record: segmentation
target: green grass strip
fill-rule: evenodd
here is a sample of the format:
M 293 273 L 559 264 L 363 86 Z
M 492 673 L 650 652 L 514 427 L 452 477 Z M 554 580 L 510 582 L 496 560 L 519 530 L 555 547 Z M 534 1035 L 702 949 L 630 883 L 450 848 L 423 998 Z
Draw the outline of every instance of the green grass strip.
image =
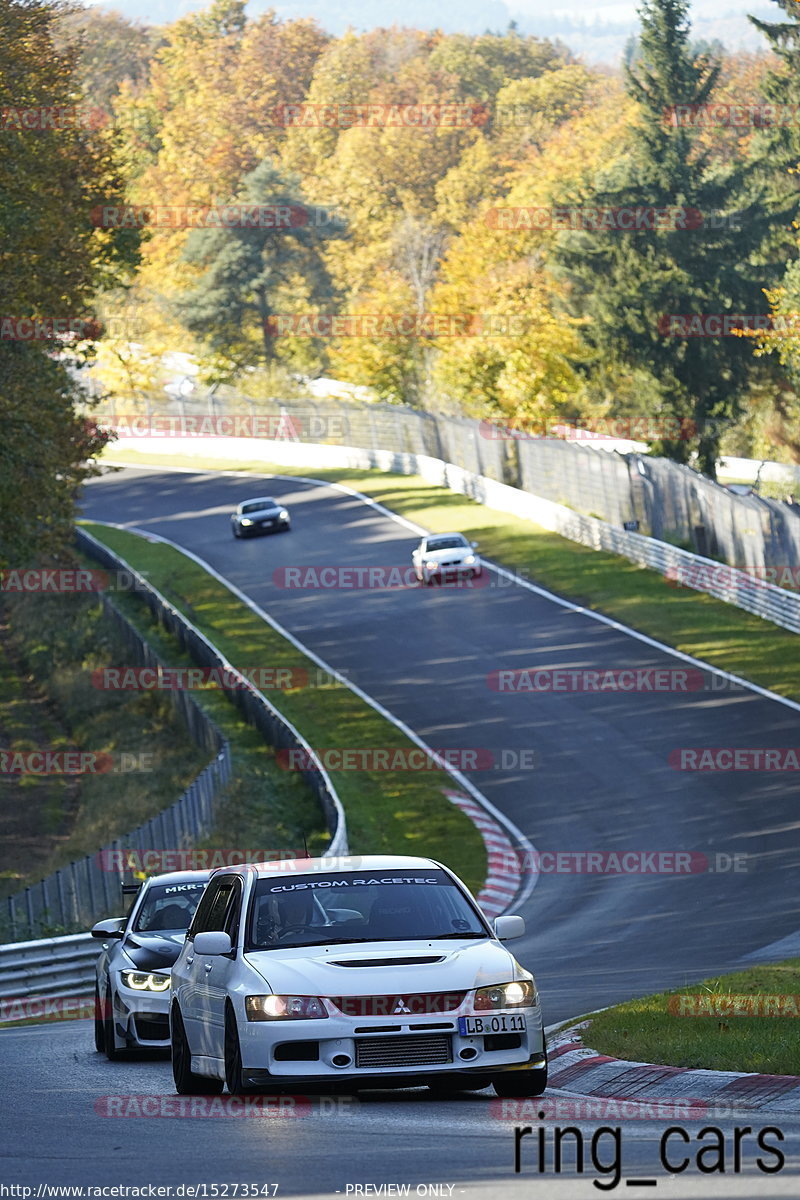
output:
M 2 621 L 9 620 L 0 642 L 0 747 L 12 753 L 76 750 L 107 758 L 110 769 L 76 775 L 18 775 L 3 782 L 4 802 L 1 822 L 0 897 L 11 895 L 135 828 L 173 802 L 207 764 L 210 756 L 194 744 L 164 693 L 103 692 L 92 685 L 92 672 L 126 663 L 126 646 L 95 600 L 85 595 L 6 594 Z M 43 924 L 48 933 L 66 932 L 54 917 Z
M 630 1001 L 593 1015 L 590 1028 L 583 1035 L 585 1043 L 599 1053 L 628 1060 L 690 1068 L 800 1076 L 800 958 L 773 964 L 756 966 L 677 989 Z M 733 1015 L 736 1008 L 742 1014 L 749 1010 L 760 1015 Z M 756 1002 L 738 999 L 745 997 L 761 998 Z
M 273 705 L 291 721 L 313 747 L 413 749 L 413 742 L 343 684 L 318 673 L 317 666 L 193 560 L 168 545 L 150 542 L 137 535 L 87 522 L 87 530 L 123 557 L 216 645 L 229 661 L 245 673 L 260 668 L 308 672 L 308 685 L 265 692 Z M 425 854 L 447 862 L 473 890 L 480 890 L 486 875 L 486 856 L 482 838 L 467 817 L 444 797 L 442 789 L 454 786 L 450 775 L 436 768 L 423 771 L 333 771 L 329 773 L 345 808 L 351 853 Z M 214 693 L 203 689 L 194 695 L 203 703 Z M 265 746 L 261 751 L 264 758 L 275 758 Z

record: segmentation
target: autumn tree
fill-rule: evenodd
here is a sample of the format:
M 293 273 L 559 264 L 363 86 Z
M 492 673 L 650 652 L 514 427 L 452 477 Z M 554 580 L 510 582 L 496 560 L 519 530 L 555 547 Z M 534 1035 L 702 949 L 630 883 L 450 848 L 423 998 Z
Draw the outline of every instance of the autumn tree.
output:
M 29 339 L 21 331 L 37 321 L 42 332 L 55 320 L 79 322 L 93 319 L 95 291 L 116 281 L 135 263 L 137 235 L 129 230 L 96 230 L 88 216 L 98 197 L 120 196 L 121 184 L 107 136 L 82 124 L 76 47 L 56 43 L 57 6 L 37 0 L 0 0 L 0 103 L 5 125 L 0 143 L 0 175 L 5 185 L 0 196 L 0 312 L 4 320 L 0 349 L 0 409 L 3 431 L 0 448 L 0 566 L 60 555 L 70 542 L 78 485 L 91 471 L 88 461 L 104 443 L 77 411 L 83 395 L 64 361 L 57 338 Z M 21 113 L 59 111 L 59 117 L 30 128 Z
M 142 85 L 146 80 L 151 60 L 160 40 L 160 32 L 129 20 L 118 12 L 89 7 L 66 11 L 54 27 L 56 45 L 68 44 L 77 45 L 79 52 L 75 73 L 87 102 L 109 112 L 123 83 Z

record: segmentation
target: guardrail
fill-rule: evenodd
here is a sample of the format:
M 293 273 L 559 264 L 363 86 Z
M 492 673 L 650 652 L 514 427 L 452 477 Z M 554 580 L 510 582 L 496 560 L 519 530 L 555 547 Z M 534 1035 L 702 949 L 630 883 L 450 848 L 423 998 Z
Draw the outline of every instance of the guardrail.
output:
M 101 948 L 99 941 L 86 933 L 77 935 L 0 945 L 0 1002 L 23 997 L 37 996 L 44 997 L 78 997 L 91 995 L 94 984 L 94 965 Z
M 364 452 L 373 465 L 407 474 L 418 473 L 424 478 L 464 494 L 491 507 L 520 516 L 578 543 L 616 554 L 661 573 L 675 587 L 686 587 L 706 593 L 800 634 L 800 594 L 777 586 L 749 573 L 658 540 L 611 524 L 598 518 L 584 515 L 557 503 L 427 456 L 398 455 L 388 452 Z

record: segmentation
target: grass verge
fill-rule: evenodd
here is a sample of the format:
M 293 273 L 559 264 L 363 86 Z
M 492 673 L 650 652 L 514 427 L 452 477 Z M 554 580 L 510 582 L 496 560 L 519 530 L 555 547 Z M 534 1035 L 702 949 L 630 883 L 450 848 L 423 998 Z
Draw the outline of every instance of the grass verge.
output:
M 413 746 L 406 736 L 338 681 L 319 675 L 317 666 L 191 559 L 172 548 L 126 532 L 86 522 L 85 528 L 143 574 L 220 649 L 233 665 L 246 672 L 261 667 L 307 673 L 308 684 L 267 692 L 270 702 L 294 724 L 313 747 L 371 747 L 406 750 Z M 448 862 L 473 890 L 479 890 L 486 876 L 486 855 L 482 839 L 468 818 L 445 798 L 442 789 L 453 786 L 450 776 L 437 768 L 423 771 L 330 771 L 331 777 L 345 808 L 350 848 L 353 853 L 425 854 Z M 276 767 L 274 753 L 261 743 L 259 756 L 287 779 L 296 782 L 301 777 Z M 216 700 L 228 704 L 223 695 L 203 690 L 194 694 L 203 706 Z M 148 640 L 161 652 L 160 633 L 152 626 L 145 631 Z M 139 603 L 118 594 L 118 603 Z
M 143 822 L 174 801 L 207 763 L 209 756 L 195 745 L 164 694 L 122 692 L 106 693 L 92 687 L 92 671 L 126 663 L 126 648 L 94 598 L 79 595 L 7 594 L 4 599 L 0 638 L 0 748 L 8 754 L 79 751 L 96 757 L 97 773 L 36 775 L 20 768 L 0 779 L 3 801 L 0 811 L 0 897 L 13 894 Z
M 599 1053 L 634 1061 L 690 1068 L 800 1076 L 800 958 L 774 964 L 762 965 L 621 1004 L 594 1015 L 584 1041 Z M 759 1015 L 733 1015 L 734 1003 L 729 997 L 754 999 L 736 1001 L 739 1012 L 756 1011 Z M 783 1015 L 760 1015 L 771 1012 Z
M 248 724 L 234 703 L 218 688 L 202 688 L 192 692 L 196 703 L 216 725 L 230 744 L 234 770 L 232 780 L 220 798 L 214 831 L 197 843 L 197 848 L 220 848 L 251 851 L 280 850 L 302 850 L 305 837 L 310 853 L 320 853 L 328 845 L 329 835 L 317 799 L 301 775 L 283 770 L 276 763 L 274 753 L 265 743 L 260 732 Z M 169 668 L 189 668 L 195 665 L 176 638 L 155 621 L 148 606 L 132 592 L 116 590 L 113 594 L 113 601 Z
M 489 508 L 448 489 L 412 476 L 402 476 L 379 471 L 303 469 L 248 462 L 234 464 L 236 469 L 262 474 L 309 475 L 326 481 L 345 483 L 434 533 L 457 529 L 480 543 L 481 553 L 539 584 L 587 608 L 605 614 L 675 648 L 800 702 L 800 659 L 796 635 L 744 611 L 693 590 L 670 586 L 662 575 L 613 554 L 584 547 L 525 520 Z M 169 465 L 157 455 L 147 456 L 113 447 L 108 457 L 134 464 L 191 466 L 199 470 L 232 470 L 231 462 L 190 456 L 169 458 Z

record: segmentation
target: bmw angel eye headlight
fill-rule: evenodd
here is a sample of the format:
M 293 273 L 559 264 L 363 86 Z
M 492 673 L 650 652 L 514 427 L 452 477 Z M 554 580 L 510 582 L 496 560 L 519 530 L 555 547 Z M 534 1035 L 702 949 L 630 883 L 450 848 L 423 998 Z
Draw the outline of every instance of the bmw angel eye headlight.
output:
M 426 562 L 426 569 L 433 570 L 438 567 L 438 563 L 434 560 Z
M 287 510 L 281 509 L 279 513 L 279 519 L 288 519 L 289 515 Z
M 244 517 L 240 519 L 241 526 L 249 526 L 253 524 L 253 521 L 249 518 Z
M 314 996 L 270 995 L 250 995 L 245 998 L 246 1015 L 249 1021 L 296 1020 L 328 1018 L 328 1014 L 320 998 Z
M 474 1012 L 514 1008 L 535 1007 L 538 1003 L 538 994 L 533 982 L 528 980 L 511 982 L 478 989 L 475 994 Z
M 473 564 L 475 561 L 475 555 L 471 554 L 464 557 L 463 562 L 466 564 Z
M 124 985 L 136 991 L 164 992 L 168 990 L 170 985 L 170 975 L 165 975 L 135 971 L 121 971 L 121 978 Z

